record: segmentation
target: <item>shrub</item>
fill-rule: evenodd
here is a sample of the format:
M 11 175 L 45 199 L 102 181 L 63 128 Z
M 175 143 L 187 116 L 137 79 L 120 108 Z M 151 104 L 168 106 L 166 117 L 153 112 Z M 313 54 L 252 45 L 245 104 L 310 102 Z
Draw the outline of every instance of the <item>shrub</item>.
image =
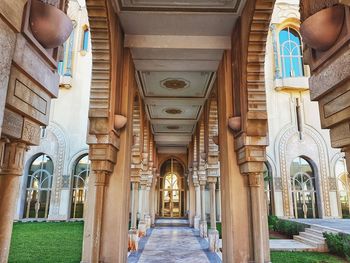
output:
M 337 234 L 331 233 L 323 233 L 324 236 L 326 240 L 327 245 L 329 249 L 330 253 L 337 255 L 346 259 L 350 261 L 350 235 L 345 234 L 341 233 Z
M 276 229 L 276 225 L 278 221 L 279 220 L 277 216 L 273 216 L 269 215 L 268 218 L 268 223 L 269 229 L 271 229 L 275 231 L 277 231 Z
M 300 231 L 301 232 L 305 231 L 306 225 L 296 222 L 280 219 L 278 217 L 274 216 L 269 216 L 268 220 L 269 226 L 269 228 L 275 231 L 285 235 L 293 239 L 293 235 L 298 235 Z

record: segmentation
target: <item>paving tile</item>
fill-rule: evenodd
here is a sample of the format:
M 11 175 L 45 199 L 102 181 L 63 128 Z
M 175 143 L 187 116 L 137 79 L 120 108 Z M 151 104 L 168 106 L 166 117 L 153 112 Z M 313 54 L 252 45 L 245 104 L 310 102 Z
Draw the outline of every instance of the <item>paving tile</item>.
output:
M 208 249 L 208 242 L 205 240 L 200 238 L 198 232 L 188 227 L 162 227 L 153 229 L 151 235 L 147 237 L 147 241 L 143 240 L 141 244 L 140 251 L 137 253 L 131 253 L 128 259 L 128 263 L 206 263 L 221 263 L 220 258 L 214 253 L 210 253 Z

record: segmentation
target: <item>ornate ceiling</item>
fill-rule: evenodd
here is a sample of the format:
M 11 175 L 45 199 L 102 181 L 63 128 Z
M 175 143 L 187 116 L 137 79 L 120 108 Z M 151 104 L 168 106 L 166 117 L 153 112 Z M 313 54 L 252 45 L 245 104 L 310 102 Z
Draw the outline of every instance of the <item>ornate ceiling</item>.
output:
M 185 11 L 216 12 L 237 12 L 239 7 L 240 1 L 236 0 L 191 0 L 193 1 L 185 0 L 176 0 L 178 1 L 170 0 L 118 0 L 120 10 L 137 11 Z
M 239 15 L 245 4 L 245 1 L 235 0 L 178 0 L 174 1 L 168 0 L 116 0 L 119 17 L 125 34 L 125 47 L 130 47 L 136 69 L 136 76 L 140 93 L 145 103 L 147 116 L 151 123 L 151 127 L 159 151 L 164 151 L 170 147 L 172 151 L 186 148 L 196 127 L 205 103 L 209 96 L 216 78 L 216 73 L 224 50 L 231 48 L 231 33 Z

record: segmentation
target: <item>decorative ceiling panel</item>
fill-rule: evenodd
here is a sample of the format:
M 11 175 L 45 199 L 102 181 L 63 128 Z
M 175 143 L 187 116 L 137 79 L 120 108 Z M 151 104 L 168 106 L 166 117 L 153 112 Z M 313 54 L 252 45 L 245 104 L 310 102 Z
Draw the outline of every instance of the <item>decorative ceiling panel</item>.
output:
M 177 104 L 173 104 L 172 102 L 172 105 L 147 105 L 148 111 L 149 111 L 149 115 L 151 119 L 187 119 L 194 120 L 198 119 L 202 106 L 198 105 L 192 105 L 190 106 L 179 103 Z
M 241 1 L 237 0 L 176 0 L 178 1 L 170 0 L 118 0 L 120 9 L 122 10 L 135 11 L 188 11 L 195 12 L 193 11 L 208 12 L 237 12 L 239 6 Z
M 168 124 L 152 125 L 152 126 L 154 133 L 171 133 L 188 134 L 192 134 L 195 128 L 195 125 L 177 125 L 176 123 L 174 124 Z
M 140 81 L 143 92 L 144 97 L 187 97 L 204 98 L 210 90 L 214 80 L 215 73 L 211 72 L 138 72 L 139 81 Z

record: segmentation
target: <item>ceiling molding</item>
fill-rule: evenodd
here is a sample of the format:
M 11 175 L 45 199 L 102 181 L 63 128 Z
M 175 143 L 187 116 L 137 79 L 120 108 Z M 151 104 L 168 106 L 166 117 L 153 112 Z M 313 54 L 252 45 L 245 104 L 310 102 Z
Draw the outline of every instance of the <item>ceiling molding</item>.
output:
M 172 35 L 125 35 L 124 47 L 133 48 L 141 48 L 178 49 L 200 49 L 231 50 L 231 36 L 194 36 Z
M 197 1 L 179 0 L 175 1 L 143 0 L 117 0 L 118 7 L 120 11 L 144 11 L 167 12 L 203 12 L 234 13 L 238 13 L 240 5 L 243 2 L 239 0 L 207 0 Z
M 160 72 L 163 71 L 167 72 L 172 71 L 183 71 L 192 72 L 205 71 L 209 72 L 213 71 L 217 71 L 220 61 L 218 60 L 176 60 L 172 59 L 166 60 L 152 60 L 138 59 L 134 59 L 135 67 L 138 71 L 156 71 Z

